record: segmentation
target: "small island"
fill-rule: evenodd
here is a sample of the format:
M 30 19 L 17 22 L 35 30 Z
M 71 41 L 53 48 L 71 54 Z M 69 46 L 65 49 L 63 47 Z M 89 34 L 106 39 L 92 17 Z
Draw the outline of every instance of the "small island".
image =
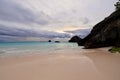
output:
M 55 41 L 55 43 L 60 43 L 60 41 Z
M 50 40 L 48 40 L 48 42 L 53 42 Z

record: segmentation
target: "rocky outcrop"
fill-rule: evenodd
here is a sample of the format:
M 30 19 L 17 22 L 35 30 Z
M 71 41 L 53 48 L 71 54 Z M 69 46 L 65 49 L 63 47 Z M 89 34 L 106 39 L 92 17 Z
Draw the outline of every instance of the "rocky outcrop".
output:
M 81 38 L 77 36 L 73 36 L 69 41 L 70 42 L 80 42 L 82 39 Z
M 52 42 L 50 39 L 48 42 Z
M 55 43 L 60 43 L 60 41 L 55 41 Z
M 112 46 L 116 46 L 120 47 L 120 9 L 114 12 L 108 17 L 106 18 L 102 21 L 94 26 L 90 34 L 86 37 L 80 42 L 78 42 L 78 45 L 82 45 L 86 47 L 84 48 L 94 48 L 103 47 Z

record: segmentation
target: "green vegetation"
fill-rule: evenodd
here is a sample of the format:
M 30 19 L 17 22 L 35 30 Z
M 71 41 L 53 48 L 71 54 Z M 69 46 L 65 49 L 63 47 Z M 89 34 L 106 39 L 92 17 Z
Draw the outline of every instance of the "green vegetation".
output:
M 120 0 L 117 2 L 116 1 L 116 4 L 113 5 L 116 7 L 116 10 L 120 9 Z
M 120 53 L 120 47 L 114 47 L 108 50 L 111 51 L 109 52 L 116 53 L 116 52 Z

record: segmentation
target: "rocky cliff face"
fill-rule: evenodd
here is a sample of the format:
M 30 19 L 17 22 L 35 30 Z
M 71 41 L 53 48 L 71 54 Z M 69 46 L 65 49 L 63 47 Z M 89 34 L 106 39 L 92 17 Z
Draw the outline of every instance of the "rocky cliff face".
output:
M 113 46 L 120 46 L 120 9 L 114 12 L 108 17 L 106 18 L 102 21 L 94 26 L 90 34 L 86 37 L 80 42 L 77 43 L 80 45 L 86 46 L 84 47 L 87 48 L 96 48 L 100 47 Z

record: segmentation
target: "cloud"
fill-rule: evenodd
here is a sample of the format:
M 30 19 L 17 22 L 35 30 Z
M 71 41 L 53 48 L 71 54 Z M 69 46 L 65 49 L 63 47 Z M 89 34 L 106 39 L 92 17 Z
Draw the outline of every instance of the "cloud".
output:
M 87 24 L 91 21 L 86 17 L 82 19 L 83 24 Z
M 48 19 L 49 19 L 48 15 L 44 14 L 46 13 L 40 12 L 39 11 L 39 15 L 37 15 L 33 12 L 27 8 L 26 9 L 23 5 L 22 7 L 21 5 L 16 3 L 11 0 L 12 1 L 6 0 L 0 0 L 0 20 L 5 21 L 13 22 L 22 23 L 22 24 L 25 23 L 23 24 L 36 23 L 42 25 L 47 24 L 48 23 Z
M 88 28 L 93 27 L 88 25 L 93 25 L 95 24 L 106 17 L 112 12 L 114 11 L 114 3 L 118 0 L 0 0 L 0 39 L 4 41 L 5 40 L 19 40 L 28 37 L 33 37 L 56 38 L 68 38 L 71 36 L 68 34 L 76 35 L 80 35 L 78 36 L 84 37 L 89 33 L 90 29 L 86 30 L 81 28 Z M 65 33 L 59 33 L 57 32 L 62 32 L 65 31 Z M 102 3 L 102 7 L 101 5 Z
M 86 37 L 90 32 L 91 30 L 91 28 L 87 28 L 89 29 L 80 29 L 68 31 L 65 31 L 63 32 L 70 33 L 74 36 L 75 35 L 80 36 L 82 38 Z
M 31 37 L 36 37 L 41 38 L 41 37 L 54 39 L 57 38 L 68 38 L 71 36 L 68 34 L 64 33 L 60 33 L 52 31 L 42 30 L 38 32 L 38 31 L 27 29 L 13 28 L 2 25 L 0 25 L 0 41 L 5 41 L 3 40 L 7 41 L 5 40 L 9 41 L 14 40 L 19 41 L 19 40 Z

